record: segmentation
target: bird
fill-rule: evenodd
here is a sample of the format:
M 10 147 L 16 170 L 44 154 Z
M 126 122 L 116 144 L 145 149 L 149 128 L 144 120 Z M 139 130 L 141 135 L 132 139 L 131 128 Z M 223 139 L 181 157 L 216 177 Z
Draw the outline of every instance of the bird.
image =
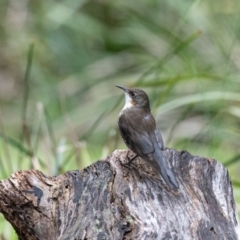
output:
M 125 95 L 125 104 L 119 115 L 118 120 L 118 126 L 122 137 L 125 143 L 130 150 L 140 157 L 156 171 L 161 175 L 165 183 L 172 189 L 178 189 L 179 185 L 174 174 L 172 170 L 169 166 L 167 161 L 163 153 L 165 149 L 163 139 L 159 130 L 156 125 L 156 121 L 151 113 L 150 104 L 148 96 L 143 90 L 136 88 L 127 88 L 123 86 L 117 85 L 116 86 L 124 91 Z

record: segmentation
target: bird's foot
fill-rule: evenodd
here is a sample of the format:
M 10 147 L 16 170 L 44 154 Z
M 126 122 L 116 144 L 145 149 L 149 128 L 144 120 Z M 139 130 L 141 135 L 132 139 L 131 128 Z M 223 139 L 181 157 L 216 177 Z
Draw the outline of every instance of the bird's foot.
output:
M 131 151 L 129 150 L 128 150 L 126 155 L 126 159 L 128 159 L 128 162 L 125 164 L 130 165 L 133 161 L 134 160 L 139 156 L 135 153 L 134 152 L 135 155 L 130 158 L 129 156 L 128 156 Z
M 128 173 L 129 171 L 130 173 L 133 168 L 137 174 L 140 179 L 141 177 L 141 175 L 137 167 L 133 164 L 133 160 L 134 160 L 139 156 L 136 154 L 130 158 L 129 156 L 129 152 L 132 152 L 128 150 L 126 157 L 126 160 L 127 158 L 128 162 L 124 163 L 120 161 L 120 164 L 124 167 L 128 169 Z

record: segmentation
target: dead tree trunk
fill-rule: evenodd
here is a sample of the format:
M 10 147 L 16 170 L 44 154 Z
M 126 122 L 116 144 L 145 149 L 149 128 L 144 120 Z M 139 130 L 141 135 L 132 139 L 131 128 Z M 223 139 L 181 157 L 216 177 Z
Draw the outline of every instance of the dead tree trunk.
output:
M 185 151 L 179 152 L 172 149 L 166 149 L 165 155 L 175 172 L 180 187 L 177 191 L 169 190 L 159 177 L 154 174 L 150 168 L 143 163 L 141 159 L 135 159 L 132 165 L 125 165 L 127 151 L 116 151 L 105 159 L 97 162 L 81 171 L 70 171 L 62 175 L 54 177 L 47 177 L 39 171 L 20 171 L 11 175 L 9 179 L 0 181 L 0 210 L 15 229 L 20 239 L 60 240 L 117 240 L 124 239 L 128 240 L 177 239 L 187 240 L 198 239 L 208 240 L 238 239 L 239 233 L 239 226 L 237 218 L 232 188 L 228 173 L 222 164 L 212 159 L 193 156 Z

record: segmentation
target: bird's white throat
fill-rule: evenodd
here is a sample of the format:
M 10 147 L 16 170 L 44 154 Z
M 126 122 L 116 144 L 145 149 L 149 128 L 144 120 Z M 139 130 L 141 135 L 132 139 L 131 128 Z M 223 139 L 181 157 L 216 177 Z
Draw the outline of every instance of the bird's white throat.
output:
M 120 116 L 122 114 L 124 110 L 128 109 L 134 106 L 132 98 L 131 98 L 127 92 L 125 92 L 125 104 L 123 108 L 120 113 Z
M 125 93 L 125 104 L 122 110 L 124 110 L 128 108 L 131 108 L 133 106 L 133 102 L 132 99 L 126 91 Z

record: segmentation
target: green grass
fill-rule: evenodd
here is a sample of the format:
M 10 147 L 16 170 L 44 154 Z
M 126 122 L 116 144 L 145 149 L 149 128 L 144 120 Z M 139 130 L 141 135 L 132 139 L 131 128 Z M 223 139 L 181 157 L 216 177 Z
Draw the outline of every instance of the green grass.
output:
M 121 139 L 117 127 L 118 114 L 123 105 L 123 94 L 113 86 L 117 84 L 140 87 L 149 94 L 153 111 L 167 146 L 180 150 L 185 149 L 193 154 L 214 158 L 223 163 L 228 167 L 233 183 L 235 196 L 239 212 L 240 196 L 239 178 L 240 164 L 239 120 L 240 116 L 240 90 L 239 29 L 240 7 L 238 1 L 154 1 L 130 1 L 120 0 L 109 2 L 67 0 L 63 1 L 31 1 L 27 3 L 15 1 L 3 1 L 0 11 L 0 48 L 0 165 L 0 179 L 7 178 L 12 172 L 22 169 L 38 169 L 49 175 L 56 175 L 72 169 L 80 169 L 109 154 L 116 148 L 126 148 Z M 16 239 L 7 222 L 0 218 L 0 239 Z

